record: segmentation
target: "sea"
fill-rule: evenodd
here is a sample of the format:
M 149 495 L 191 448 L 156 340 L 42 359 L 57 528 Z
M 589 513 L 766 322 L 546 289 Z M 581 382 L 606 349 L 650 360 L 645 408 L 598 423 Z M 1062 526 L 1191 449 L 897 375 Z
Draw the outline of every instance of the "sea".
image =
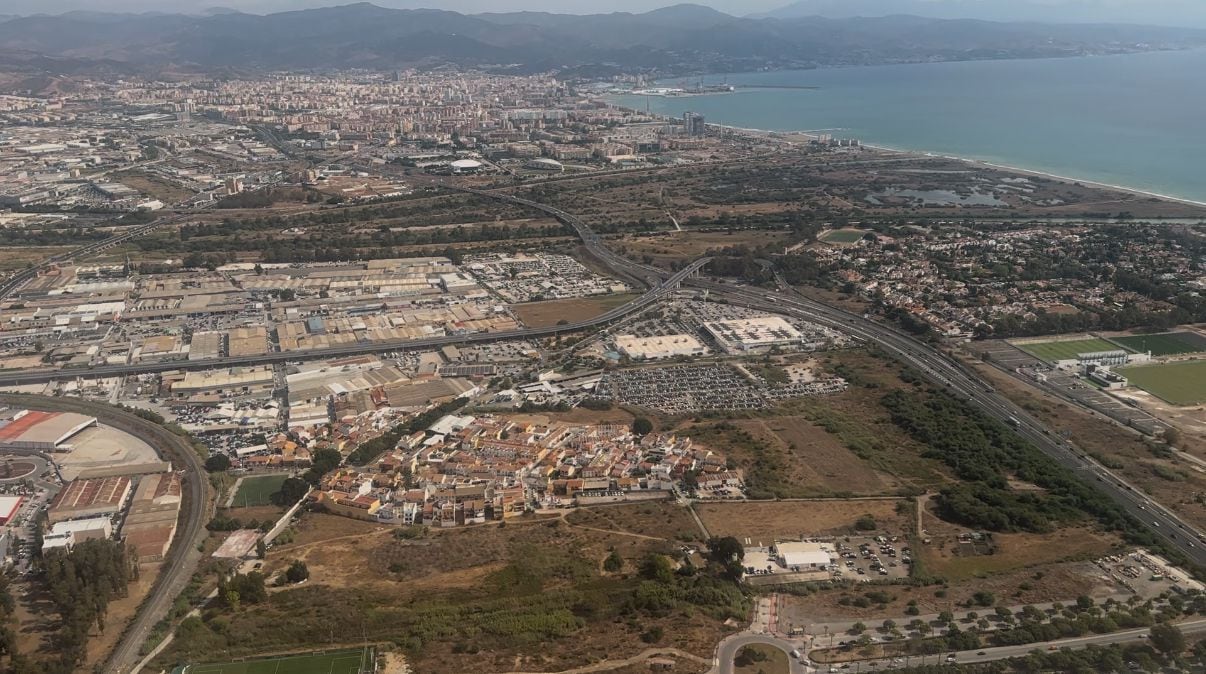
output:
M 991 60 L 742 73 L 660 81 L 657 86 L 686 88 L 699 83 L 736 85 L 735 92 L 686 96 L 615 95 L 607 98 L 618 105 L 674 116 L 690 111 L 704 115 L 708 122 L 761 130 L 819 132 L 889 148 L 955 156 L 1206 203 L 1206 49 L 1030 60 Z

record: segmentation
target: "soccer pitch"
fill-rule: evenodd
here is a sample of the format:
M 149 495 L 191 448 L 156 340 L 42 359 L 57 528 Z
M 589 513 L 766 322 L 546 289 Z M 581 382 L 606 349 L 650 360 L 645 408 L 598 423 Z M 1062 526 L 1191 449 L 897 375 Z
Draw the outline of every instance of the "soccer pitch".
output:
M 271 496 L 278 491 L 288 476 L 284 475 L 267 475 L 263 476 L 247 477 L 243 478 L 231 503 L 232 507 L 242 507 L 272 505 Z
M 375 661 L 372 648 L 324 652 L 235 662 L 191 665 L 185 668 L 184 674 L 358 674 L 375 671 Z
M 821 234 L 821 240 L 827 243 L 839 243 L 846 244 L 858 242 L 867 232 L 856 230 L 832 230 Z
M 1075 340 L 1039 342 L 1019 344 L 1013 344 L 1018 348 L 1042 360 L 1052 363 L 1059 360 L 1075 359 L 1078 354 L 1085 353 L 1124 350 L 1118 345 L 1099 338 L 1088 338 Z
M 1201 352 L 1206 351 L 1206 339 L 1198 334 L 1190 332 L 1172 332 L 1147 335 L 1137 335 L 1111 338 L 1112 341 L 1136 352 L 1143 353 L 1150 351 L 1152 355 L 1156 357 Z
M 1119 368 L 1119 372 L 1128 378 L 1130 383 L 1174 405 L 1185 406 L 1200 404 L 1206 401 L 1206 360 L 1196 360 L 1164 364 L 1136 366 Z

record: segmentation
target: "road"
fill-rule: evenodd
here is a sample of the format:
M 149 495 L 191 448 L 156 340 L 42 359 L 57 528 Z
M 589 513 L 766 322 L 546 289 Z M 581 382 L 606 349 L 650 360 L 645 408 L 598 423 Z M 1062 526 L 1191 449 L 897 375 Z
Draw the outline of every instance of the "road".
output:
M 788 655 L 789 671 L 793 674 L 804 674 L 809 670 L 806 665 L 790 655 L 798 646 L 788 641 L 764 634 L 755 634 L 743 633 L 724 639 L 718 647 L 716 658 L 708 674 L 732 674 L 735 669 L 733 662 L 742 647 L 750 645 L 764 645 L 778 648 Z
M 124 674 L 136 663 L 140 649 L 156 622 L 165 615 L 175 599 L 188 583 L 199 558 L 195 547 L 200 542 L 206 517 L 208 491 L 203 462 L 187 440 L 158 425 L 124 410 L 104 404 L 75 398 L 55 398 L 17 394 L 0 394 L 0 404 L 47 411 L 70 411 L 94 416 L 103 422 L 140 438 L 163 453 L 173 463 L 173 467 L 184 472 L 182 480 L 183 495 L 182 510 L 175 537 L 152 588 L 110 655 L 104 671 L 110 674 Z
M 973 651 L 947 652 L 935 655 L 900 658 L 857 661 L 838 665 L 814 665 L 816 672 L 855 672 L 880 671 L 897 667 L 917 667 L 925 665 L 971 664 L 1023 657 L 1034 651 L 1079 650 L 1092 645 L 1101 646 L 1141 641 L 1148 638 L 1150 628 L 1139 628 L 1105 634 L 1077 637 L 1047 642 L 1005 647 L 989 647 Z M 1177 624 L 1182 633 L 1189 637 L 1206 633 L 1206 619 L 1198 619 Z

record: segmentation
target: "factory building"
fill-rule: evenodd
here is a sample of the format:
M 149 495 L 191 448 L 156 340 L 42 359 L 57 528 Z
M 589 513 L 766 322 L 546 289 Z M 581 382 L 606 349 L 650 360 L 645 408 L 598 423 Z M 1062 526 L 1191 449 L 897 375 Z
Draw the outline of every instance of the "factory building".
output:
M 20 410 L 10 413 L 0 411 L 0 449 L 7 449 L 41 451 L 53 451 L 70 448 L 66 445 L 68 440 L 88 427 L 97 425 L 97 418 L 74 413 Z

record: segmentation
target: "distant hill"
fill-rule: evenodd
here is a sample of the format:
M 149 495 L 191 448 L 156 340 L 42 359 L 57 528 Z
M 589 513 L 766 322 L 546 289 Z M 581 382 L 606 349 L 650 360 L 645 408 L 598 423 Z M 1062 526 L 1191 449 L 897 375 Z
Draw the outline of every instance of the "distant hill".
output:
M 830 18 L 879 17 L 903 14 L 944 19 L 973 19 L 993 21 L 1039 21 L 1053 23 L 1120 23 L 1195 27 L 1206 28 L 1206 4 L 1198 0 L 1145 0 L 1133 2 L 1111 2 L 1104 0 L 1055 3 L 1038 0 L 979 0 L 972 2 L 965 0 L 798 0 L 781 8 L 755 16 L 782 18 L 797 18 L 815 16 Z
M 80 60 L 98 60 L 141 68 L 254 69 L 388 68 L 452 64 L 516 71 L 595 71 L 647 69 L 681 72 L 730 71 L 747 69 L 996 58 L 1030 58 L 1206 45 L 1206 30 L 1118 25 L 1067 25 L 951 20 L 906 16 L 870 18 L 738 18 L 698 5 L 682 4 L 642 14 L 616 13 L 583 16 L 528 12 L 469 15 L 439 10 L 398 10 L 362 4 L 259 15 L 218 11 L 199 16 L 76 12 L 58 16 L 31 16 L 0 22 L 0 52 L 42 55 L 77 67 Z M 868 0 L 876 2 L 906 2 L 912 0 Z

